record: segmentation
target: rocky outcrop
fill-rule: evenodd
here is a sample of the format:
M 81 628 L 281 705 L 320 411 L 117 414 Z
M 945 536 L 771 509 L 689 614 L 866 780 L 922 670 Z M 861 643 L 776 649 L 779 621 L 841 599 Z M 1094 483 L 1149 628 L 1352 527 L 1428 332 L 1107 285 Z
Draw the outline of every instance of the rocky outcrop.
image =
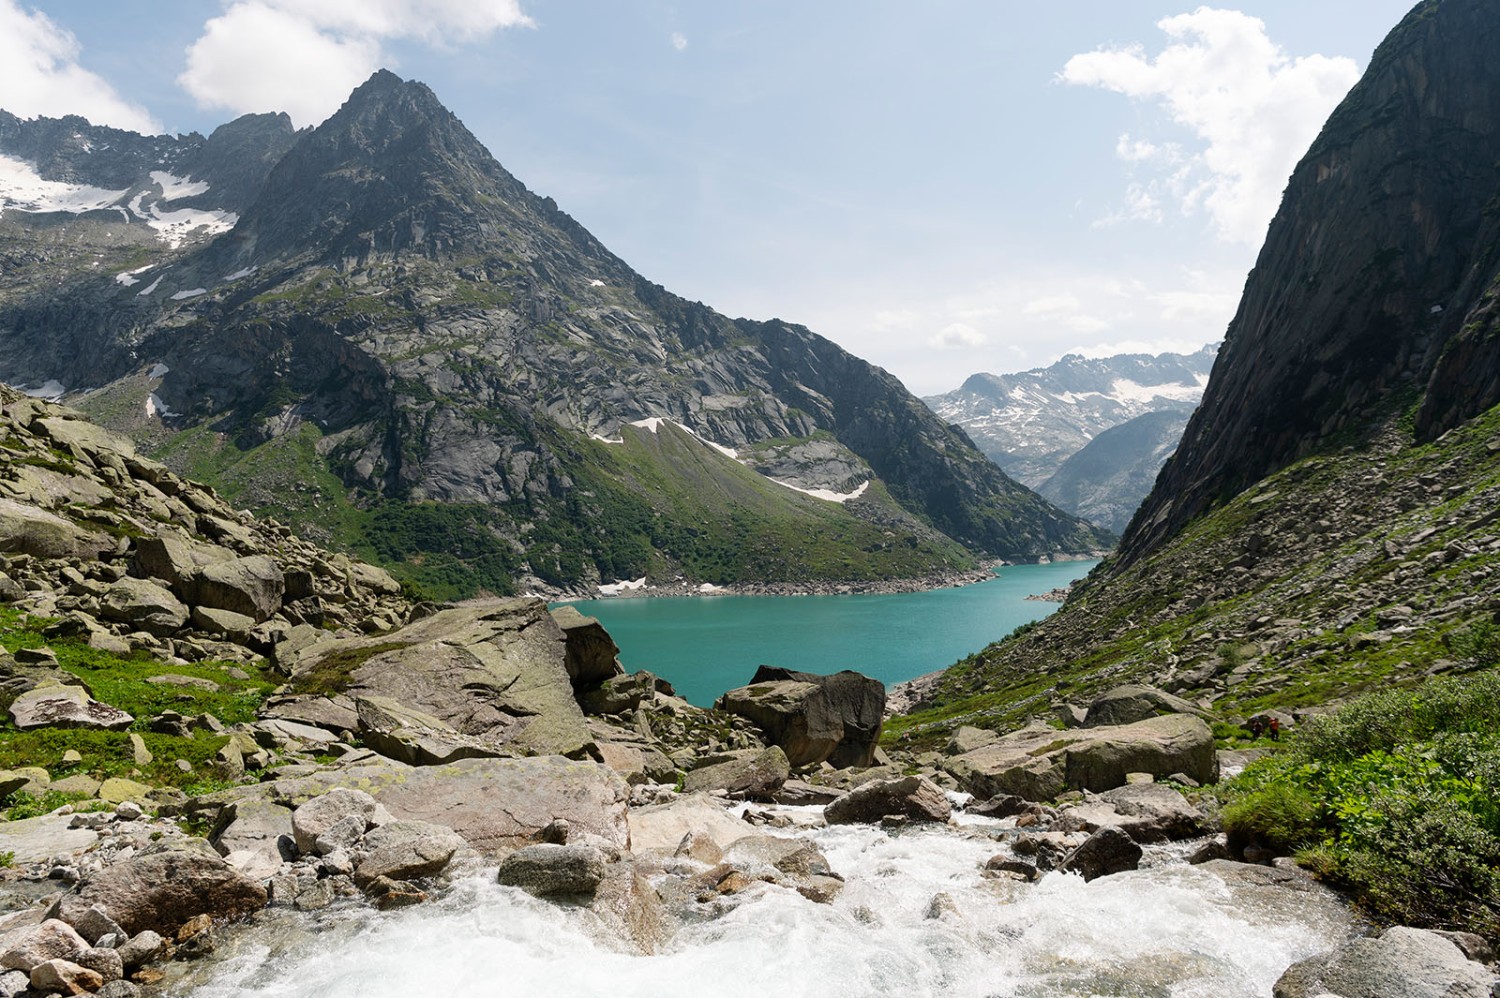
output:
M 1453 942 L 1434 932 L 1400 926 L 1388 929 L 1378 937 L 1355 938 L 1331 953 L 1314 956 L 1291 966 L 1277 981 L 1273 990 L 1274 998 L 1314 998 L 1333 993 L 1364 998 L 1489 998 L 1500 979 L 1482 964 L 1470 960 Z
M 866 767 L 872 764 L 882 725 L 886 694 L 882 683 L 848 670 L 828 676 L 765 666 L 759 667 L 750 685 L 726 692 L 716 703 L 715 708 L 749 719 L 761 728 L 770 742 L 784 749 L 793 768 L 825 762 L 837 767 Z
M 564 667 L 575 689 L 581 692 L 613 678 L 623 676 L 624 671 L 618 660 L 619 648 L 597 619 L 585 616 L 572 606 L 561 606 L 551 611 L 552 617 L 564 635 L 565 645 Z
M 285 660 L 292 674 L 292 686 L 336 684 L 355 706 L 360 736 L 384 755 L 415 765 L 441 764 L 462 758 L 508 755 L 588 755 L 594 747 L 566 667 L 567 638 L 541 600 L 512 598 L 443 610 L 395 631 L 365 638 L 330 637 L 313 642 Z
M 292 536 L 286 528 L 236 511 L 211 490 L 177 477 L 161 465 L 138 455 L 128 440 L 91 424 L 76 411 L 28 397 L 0 385 L 0 553 L 8 552 L 3 570 L 15 586 L 8 598 L 30 614 L 67 618 L 69 633 L 82 633 L 121 652 L 171 653 L 178 645 L 192 657 L 250 661 L 273 649 L 302 624 L 332 636 L 340 627 L 385 629 L 407 620 L 411 607 L 387 572 L 317 548 Z
M 1213 782 L 1217 773 L 1212 732 L 1202 720 L 1188 715 L 1166 715 L 1128 725 L 1059 731 L 1044 724 L 1035 724 L 968 753 L 943 760 L 942 766 L 968 791 L 984 798 L 1010 793 L 1035 801 L 1049 801 L 1069 789 L 1101 792 L 1124 786 L 1129 773 L 1147 773 L 1160 778 L 1179 772 L 1201 782 Z

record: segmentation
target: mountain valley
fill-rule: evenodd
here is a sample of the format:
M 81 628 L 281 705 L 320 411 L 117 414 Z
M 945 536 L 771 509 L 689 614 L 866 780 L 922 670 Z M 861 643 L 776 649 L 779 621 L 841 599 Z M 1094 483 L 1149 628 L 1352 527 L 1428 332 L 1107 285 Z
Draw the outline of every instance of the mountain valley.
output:
M 9 122 L 0 151 L 33 173 L 0 215 L 0 242 L 18 262 L 0 289 L 0 368 L 11 382 L 60 389 L 104 423 L 139 436 L 176 467 L 221 485 L 234 500 L 297 524 L 315 537 L 377 559 L 437 595 L 576 588 L 640 577 L 720 584 L 927 579 L 971 571 L 981 558 L 1027 560 L 1102 551 L 1110 538 L 1011 481 L 889 376 L 798 325 L 729 319 L 643 280 L 547 199 L 536 197 L 500 166 L 424 86 L 380 72 L 318 128 L 292 135 L 284 117 L 253 116 L 222 127 L 208 139 L 150 140 L 72 121 Z M 151 227 L 176 212 L 200 225 L 166 231 Z

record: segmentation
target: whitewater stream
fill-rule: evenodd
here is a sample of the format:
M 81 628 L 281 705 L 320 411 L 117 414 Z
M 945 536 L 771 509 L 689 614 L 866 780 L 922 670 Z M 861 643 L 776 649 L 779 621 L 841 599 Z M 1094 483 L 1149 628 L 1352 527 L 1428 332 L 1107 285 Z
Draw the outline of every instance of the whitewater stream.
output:
M 1023 998 L 1265 998 L 1290 963 L 1340 944 L 1352 931 L 1348 912 L 1327 896 L 1235 883 L 1181 861 L 1183 847 L 1152 847 L 1143 869 L 1086 882 L 1074 875 L 1050 873 L 1034 884 L 984 878 L 979 868 L 1002 848 L 986 836 L 984 819 L 969 819 L 969 828 L 922 828 L 889 833 L 871 825 L 804 829 L 848 883 L 832 904 L 814 904 L 789 889 L 765 885 L 746 893 L 732 911 L 684 924 L 661 954 L 637 956 L 620 940 L 606 937 L 588 912 L 540 901 L 480 874 L 461 880 L 439 901 L 380 915 L 360 905 L 313 915 L 268 914 L 261 925 L 238 933 L 209 964 L 200 964 L 169 984 L 169 994 L 203 997 L 413 998 L 417 996 L 596 996 L 658 998 L 673 996 L 904 996 Z

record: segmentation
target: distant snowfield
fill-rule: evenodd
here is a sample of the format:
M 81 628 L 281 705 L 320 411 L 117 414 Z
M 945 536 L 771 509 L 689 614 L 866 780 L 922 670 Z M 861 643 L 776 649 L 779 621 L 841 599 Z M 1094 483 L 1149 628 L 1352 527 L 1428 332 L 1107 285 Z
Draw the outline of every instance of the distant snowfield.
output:
M 211 236 L 230 230 L 239 220 L 234 212 L 191 208 L 163 210 L 162 203 L 205 194 L 210 189 L 208 184 L 160 171 L 150 172 L 151 181 L 163 191 L 159 197 L 151 191 L 139 191 L 122 205 L 130 189 L 112 190 L 43 179 L 32 164 L 11 156 L 0 155 L 0 215 L 9 210 L 35 214 L 54 213 L 82 214 L 86 212 L 112 209 L 120 211 L 126 222 L 139 219 L 155 230 L 159 239 L 173 248 L 178 248 L 190 234 L 197 232 Z M 125 275 L 116 275 L 116 280 L 126 287 L 136 282 Z
M 643 589 L 646 584 L 646 577 L 642 577 L 636 580 L 630 580 L 598 585 L 598 590 L 602 595 L 611 596 L 617 596 L 623 592 Z
M 207 289 L 201 287 L 193 289 L 180 291 L 171 295 L 171 300 L 178 301 L 193 298 L 207 293 Z
M 61 212 L 76 213 L 99 210 L 111 207 L 126 194 L 127 190 L 112 190 L 45 180 L 37 173 L 31 164 L 13 157 L 0 155 L 0 214 L 7 210 L 35 213 Z

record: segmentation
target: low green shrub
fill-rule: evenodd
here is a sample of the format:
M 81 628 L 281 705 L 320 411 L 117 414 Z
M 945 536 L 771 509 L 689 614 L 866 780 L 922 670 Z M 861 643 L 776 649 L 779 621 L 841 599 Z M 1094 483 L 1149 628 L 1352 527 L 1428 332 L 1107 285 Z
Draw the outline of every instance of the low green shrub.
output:
M 1282 853 L 1293 853 L 1318 875 L 1350 887 L 1373 915 L 1388 921 L 1494 935 L 1500 931 L 1500 728 L 1500 673 L 1484 673 L 1467 677 L 1433 680 L 1413 690 L 1389 690 L 1363 697 L 1297 731 L 1284 753 L 1252 765 L 1225 787 L 1224 827 L 1236 843 L 1254 842 Z

